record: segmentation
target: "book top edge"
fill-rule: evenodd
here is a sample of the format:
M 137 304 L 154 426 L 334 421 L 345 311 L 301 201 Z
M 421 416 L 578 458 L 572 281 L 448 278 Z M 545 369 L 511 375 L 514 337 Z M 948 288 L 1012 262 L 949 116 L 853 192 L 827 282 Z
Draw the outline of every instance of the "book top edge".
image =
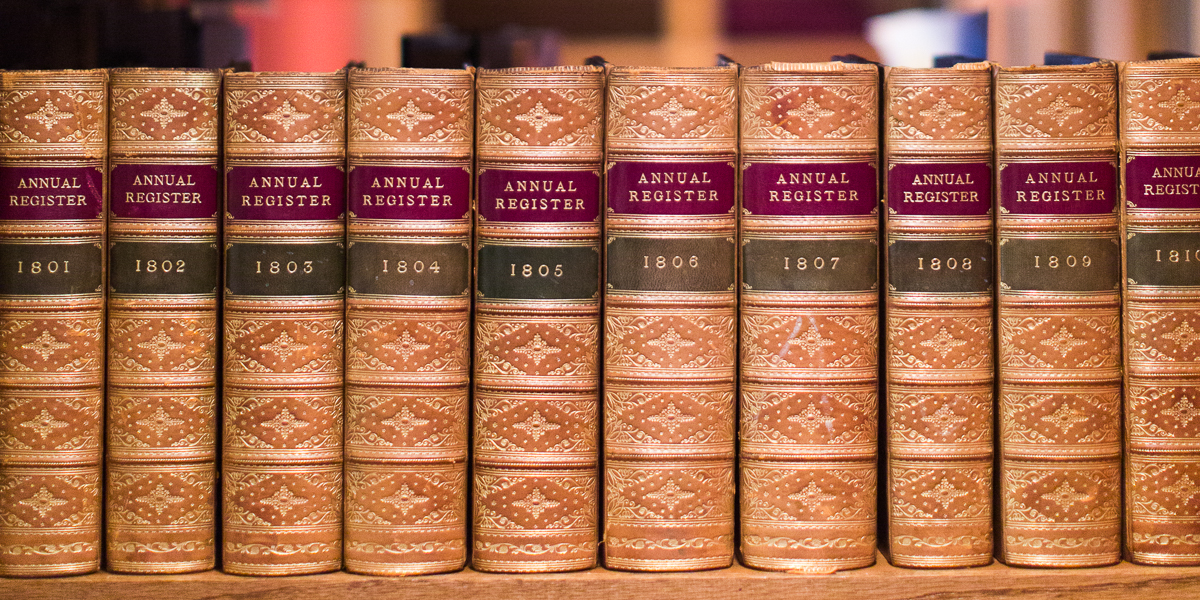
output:
M 346 70 L 340 70 L 333 72 L 230 72 L 225 74 L 224 81 L 227 88 L 253 88 L 292 87 L 307 88 L 315 86 L 327 88 L 344 88 L 346 84 Z
M 26 88 L 70 86 L 88 86 L 103 87 L 109 79 L 109 71 L 104 69 L 92 69 L 90 70 L 42 70 L 0 71 L 0 88 Z
M 931 86 L 965 86 L 992 88 L 993 74 L 991 70 L 921 69 L 888 70 L 885 76 L 885 87 L 890 90 L 894 88 L 914 85 Z
M 213 68 L 163 68 L 141 67 L 120 67 L 109 69 L 110 75 L 126 75 L 149 74 L 174 75 L 207 75 L 220 78 L 226 70 Z
M 543 74 L 547 75 L 564 74 L 589 74 L 591 73 L 602 74 L 605 69 L 599 66 L 585 65 L 561 65 L 563 66 L 541 67 L 518 67 L 494 69 L 481 68 L 477 71 L 481 77 L 485 75 L 539 75 Z
M 754 66 L 746 67 L 744 72 L 751 73 L 768 73 L 791 74 L 843 72 L 854 73 L 878 73 L 878 67 L 872 64 L 854 63 L 849 63 L 838 61 L 816 62 L 781 62 L 776 61 Z
M 348 70 L 349 76 L 376 75 L 391 75 L 395 74 L 406 75 L 467 75 L 477 70 L 473 67 L 467 68 L 430 68 L 408 67 L 356 67 Z
M 219 70 L 193 69 L 180 70 L 162 69 L 115 69 L 111 72 L 109 82 L 113 91 L 128 87 L 161 87 L 206 88 L 219 89 L 223 73 Z
M 388 87 L 426 87 L 430 86 L 470 88 L 474 83 L 475 75 L 473 70 L 459 69 L 421 69 L 399 68 L 381 68 L 379 69 L 354 69 L 349 72 L 348 85 L 353 88 Z
M 477 86 L 480 90 L 485 89 L 523 88 L 534 89 L 549 89 L 562 87 L 579 89 L 583 88 L 602 89 L 606 83 L 603 70 L 586 71 L 580 70 L 565 71 L 553 70 L 489 70 L 480 72 L 477 81 Z
M 1041 74 L 1056 75 L 1075 73 L 1103 73 L 1107 72 L 1116 73 L 1118 63 L 1111 61 L 1098 61 L 1082 65 L 1038 65 L 999 67 L 998 72 L 1001 77 L 1006 76 L 1037 75 Z
M 941 75 L 968 74 L 985 73 L 990 74 L 997 64 L 992 62 L 984 61 L 983 62 L 963 63 L 959 63 L 951 67 L 887 67 L 887 71 L 889 75 L 897 74 L 912 75 Z
M 113 69 L 98 68 L 93 69 L 30 69 L 8 70 L 0 71 L 0 75 L 7 77 L 17 76 L 28 77 L 32 77 L 91 76 L 106 76 Z
M 1122 67 L 1122 74 L 1125 78 L 1160 77 L 1195 77 L 1200 76 L 1200 58 L 1195 59 L 1175 59 L 1159 61 L 1133 61 L 1125 63 Z
M 612 68 L 609 74 L 610 83 L 615 84 L 628 81 L 633 82 L 640 80 L 675 83 L 681 85 L 686 85 L 692 82 L 728 81 L 731 86 L 736 82 L 738 67 L 733 65 L 724 67 L 630 67 L 620 66 Z

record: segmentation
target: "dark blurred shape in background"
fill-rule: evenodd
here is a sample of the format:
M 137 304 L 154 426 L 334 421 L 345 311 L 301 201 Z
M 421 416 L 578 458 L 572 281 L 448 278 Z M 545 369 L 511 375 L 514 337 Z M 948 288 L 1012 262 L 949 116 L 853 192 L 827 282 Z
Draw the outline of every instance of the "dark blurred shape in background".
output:
M 232 20 L 222 4 L 175 2 L 148 3 L 128 0 L 0 0 L 0 69 L 36 69 L 136 67 L 184 67 L 223 66 L 246 56 L 243 28 Z
M 424 68 L 459 68 L 467 64 L 485 68 L 536 67 L 554 66 L 559 64 L 559 37 L 555 31 L 548 29 L 532 29 L 509 24 L 497 30 L 468 34 L 449 29 L 433 34 L 403 35 L 401 42 L 402 66 Z
M 356 60 L 373 67 L 414 66 L 458 67 L 465 63 L 488 67 L 576 64 L 598 53 L 618 65 L 709 66 L 720 52 L 748 65 L 770 61 L 803 62 L 827 60 L 830 55 L 851 53 L 897 65 L 927 66 L 932 56 L 951 54 L 985 57 L 1008 65 L 1038 62 L 1044 50 L 1055 49 L 1125 60 L 1144 58 L 1150 49 L 1200 50 L 1200 0 L 595 0 L 588 2 L 565 0 L 0 0 L 0 69 L 123 67 L 216 67 L 253 65 L 258 70 L 329 71 Z
M 768 35 L 781 35 L 803 33 L 860 33 L 865 19 L 872 14 L 870 0 L 848 0 L 833 2 L 826 0 L 728 0 L 725 4 L 726 31 L 733 36 Z
M 537 29 L 511 25 L 506 25 L 497 30 L 481 34 L 479 46 L 479 54 L 475 65 L 485 68 L 537 67 L 555 66 L 559 64 L 559 35 L 552 29 L 543 28 Z
M 44 2 L 13 0 L 0 0 L 0 68 L 10 69 L 65 68 L 87 68 L 97 66 L 99 61 L 101 6 L 100 2 L 48 0 Z
M 445 30 L 437 33 L 407 35 L 402 37 L 401 48 L 402 66 L 422 68 L 459 68 L 465 64 L 474 64 L 478 53 L 478 37 L 451 30 Z
M 561 0 L 442 0 L 442 15 L 445 23 L 465 32 L 481 34 L 511 25 L 534 29 L 555 29 L 563 34 L 572 36 L 653 35 L 659 32 L 661 25 L 660 0 L 595 0 L 588 2 Z

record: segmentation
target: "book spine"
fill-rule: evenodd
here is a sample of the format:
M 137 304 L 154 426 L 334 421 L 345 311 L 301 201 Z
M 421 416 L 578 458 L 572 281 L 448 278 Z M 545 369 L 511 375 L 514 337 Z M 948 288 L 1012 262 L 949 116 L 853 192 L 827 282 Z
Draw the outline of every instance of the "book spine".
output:
M 604 71 L 598 67 L 482 70 L 478 86 L 477 156 L 476 303 L 474 387 L 474 510 L 472 568 L 498 572 L 547 572 L 577 570 L 595 566 L 598 552 L 599 372 L 602 130 Z
M 345 196 L 345 73 L 230 73 L 225 76 L 225 172 L 223 438 L 223 563 L 225 572 L 250 575 L 288 575 L 338 570 L 342 555 L 342 436 Z
M 120 69 L 110 73 L 109 170 L 108 313 L 106 549 L 108 570 L 131 573 L 179 573 L 212 569 L 215 559 L 217 304 L 219 261 L 220 177 L 218 159 L 220 72 Z
M 742 79 L 741 130 L 741 413 L 741 550 L 746 566 L 770 570 L 831 571 L 869 566 L 875 562 L 878 435 L 879 204 L 878 183 L 878 69 L 873 65 L 826 63 L 807 65 L 775 64 L 746 69 Z
M 1200 492 L 1200 404 L 1195 401 L 1200 388 L 1200 271 L 1195 268 L 1200 248 L 1200 187 L 1195 182 L 1200 169 L 1200 112 L 1200 61 L 1127 62 L 1122 69 L 1123 201 L 1124 298 L 1126 379 L 1125 400 L 1127 434 L 1125 469 L 1126 548 L 1135 563 L 1162 565 L 1200 565 L 1200 512 L 1195 501 Z
M 616 67 L 609 72 L 606 153 L 606 280 L 604 328 L 605 564 L 611 569 L 653 571 L 693 570 L 731 566 L 734 548 L 734 433 L 737 311 L 736 270 L 737 144 L 737 68 L 664 69 Z
M 351 572 L 380 575 L 413 575 L 462 569 L 467 559 L 467 471 L 469 407 L 471 172 L 474 75 L 468 70 L 354 69 L 349 74 L 348 118 L 349 200 L 347 278 L 347 299 L 345 563 Z
M 1086 65 L 1000 69 L 995 82 L 997 196 L 1000 208 L 997 222 L 999 409 L 999 558 L 1009 565 L 1063 567 L 1099 566 L 1118 562 L 1120 555 L 1121 450 L 1120 251 L 1117 211 L 1116 67 L 1111 62 Z
M 886 82 L 885 177 L 887 282 L 886 319 L 888 517 L 889 557 L 894 565 L 912 567 L 964 567 L 990 564 L 992 557 L 992 431 L 994 392 L 993 327 L 994 261 L 993 257 L 992 66 L 987 63 L 972 63 L 946 69 L 889 69 Z
M 101 469 L 103 412 L 105 273 L 104 255 L 107 130 L 107 74 L 103 71 L 12 71 L 0 74 L 0 228 L 0 437 L 0 576 L 55 576 L 87 573 L 99 569 L 101 546 Z

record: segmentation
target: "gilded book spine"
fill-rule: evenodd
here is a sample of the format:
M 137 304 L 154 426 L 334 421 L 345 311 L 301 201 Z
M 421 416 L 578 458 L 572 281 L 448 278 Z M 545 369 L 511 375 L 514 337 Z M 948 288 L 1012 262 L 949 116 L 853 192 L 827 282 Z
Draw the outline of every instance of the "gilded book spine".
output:
M 837 63 L 770 64 L 743 71 L 741 113 L 741 260 L 741 551 L 747 566 L 772 570 L 832 571 L 868 566 L 875 562 L 878 434 L 878 111 L 878 69 L 873 65 Z
M 693 570 L 729 566 L 733 561 L 736 340 L 737 318 L 735 210 L 737 206 L 737 68 L 615 68 L 609 74 L 607 118 L 606 256 L 604 397 L 605 407 L 605 564 L 612 569 L 651 571 Z
M 474 519 L 472 565 L 478 570 L 504 572 L 546 572 L 585 569 L 596 565 L 598 548 L 599 378 L 601 191 L 604 72 L 600 67 L 482 70 L 478 82 L 476 296 L 474 409 Z
M 988 63 L 970 63 L 944 69 L 889 69 L 886 77 L 885 176 L 887 283 L 886 318 L 888 518 L 889 556 L 894 565 L 914 567 L 965 567 L 991 563 L 992 543 L 993 296 L 992 66 Z
M 51 576 L 87 573 L 99 569 L 101 541 L 101 461 L 103 410 L 105 174 L 107 143 L 107 74 L 102 71 L 30 71 L 0 73 L 0 250 L 0 437 L 0 576 Z
M 474 76 L 467 70 L 355 69 L 349 75 L 348 115 L 349 195 L 347 299 L 345 563 L 351 572 L 382 575 L 412 575 L 462 569 L 467 559 L 467 485 L 470 298 L 471 168 Z
M 1110 62 L 1086 65 L 1000 69 L 995 82 L 998 265 L 999 491 L 999 558 L 1010 565 L 1052 567 L 1100 566 L 1116 562 L 1120 556 L 1121 449 L 1120 252 L 1117 211 L 1116 66 Z
M 223 564 L 226 572 L 253 575 L 287 575 L 338 570 L 342 556 L 342 441 L 345 167 L 345 73 L 230 73 L 225 76 L 225 255 L 223 425 Z
M 218 241 L 220 183 L 218 141 L 221 72 L 121 69 L 111 72 L 109 139 L 109 252 L 107 434 L 107 569 L 120 573 L 180 573 L 213 568 L 215 557 L 215 504 Z
M 1126 515 L 1126 547 L 1134 563 L 1172 565 L 1200 565 L 1200 365 L 1200 272 L 1197 268 L 1200 235 L 1200 123 L 1200 60 L 1125 63 L 1121 79 L 1124 191 L 1123 213 L 1125 268 L 1125 357 L 1127 368 L 1125 399 L 1127 434 L 1125 468 Z

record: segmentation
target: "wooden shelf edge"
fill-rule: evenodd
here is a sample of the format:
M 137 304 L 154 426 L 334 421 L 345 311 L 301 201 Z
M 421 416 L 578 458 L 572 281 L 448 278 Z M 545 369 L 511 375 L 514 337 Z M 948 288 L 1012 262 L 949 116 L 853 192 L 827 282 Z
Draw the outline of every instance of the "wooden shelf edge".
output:
M 738 566 L 728 569 L 687 573 L 628 573 L 596 569 L 574 573 L 515 575 L 488 574 L 467 570 L 455 573 L 401 578 L 364 576 L 345 573 L 287 577 L 239 577 L 213 571 L 186 575 L 119 575 L 108 573 L 49 579 L 0 579 L 0 598 L 18 600 L 211 600 L 215 599 L 296 600 L 465 600 L 473 597 L 494 600 L 608 600 L 641 597 L 672 600 L 774 600 L 781 598 L 876 600 L 987 598 L 1081 598 L 1109 600 L 1180 600 L 1200 596 L 1200 567 L 1147 567 L 1127 563 L 1095 569 L 1024 569 L 995 564 L 979 568 L 922 570 L 892 567 L 880 556 L 875 567 L 824 575 L 762 572 Z

